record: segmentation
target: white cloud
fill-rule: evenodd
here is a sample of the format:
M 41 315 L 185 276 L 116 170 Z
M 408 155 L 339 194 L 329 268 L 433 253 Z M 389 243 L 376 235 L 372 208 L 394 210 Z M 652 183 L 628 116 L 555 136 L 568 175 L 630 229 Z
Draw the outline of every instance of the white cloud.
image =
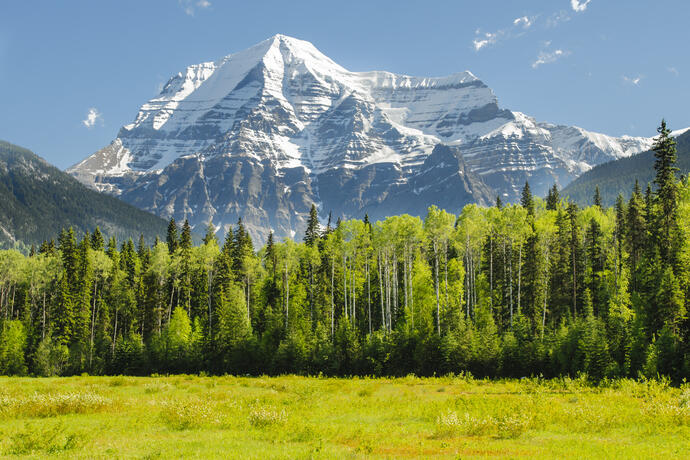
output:
M 529 28 L 532 24 L 532 20 L 528 17 L 526 15 L 522 17 L 517 18 L 513 21 L 513 25 L 517 26 L 521 26 L 525 29 Z
M 635 86 L 639 86 L 639 85 L 644 77 L 645 76 L 639 75 L 635 77 L 622 76 L 623 80 L 623 81 L 628 84 Z
M 499 33 L 485 33 L 483 38 L 475 38 L 473 41 L 473 45 L 476 52 L 487 46 L 495 44 L 498 40 Z
M 194 0 L 178 0 L 179 5 L 182 7 L 185 13 L 190 16 L 194 16 L 196 8 L 206 9 L 212 6 L 211 2 L 207 0 L 199 0 L 195 2 Z
M 667 70 L 675 76 L 679 76 L 679 71 L 674 67 L 668 67 Z
M 591 0 L 583 0 L 585 1 L 577 0 L 571 0 L 571 6 L 574 11 L 578 12 L 582 12 L 586 10 L 588 5 L 589 4 Z
M 552 63 L 563 57 L 567 56 L 571 53 L 565 50 L 558 49 L 551 51 L 545 50 L 541 50 L 537 58 L 532 64 L 532 68 L 536 69 L 540 66 L 545 64 Z M 547 42 L 547 45 L 551 42 Z
M 92 107 L 88 111 L 86 117 L 82 122 L 84 126 L 90 129 L 98 122 L 103 123 L 102 115 L 97 109 Z
M 491 32 L 482 33 L 480 29 L 478 29 L 474 32 L 476 36 L 472 43 L 476 52 L 488 46 L 496 44 L 500 41 L 519 37 L 525 34 L 525 31 L 533 25 L 534 21 L 537 16 L 528 17 L 528 15 L 514 19 L 511 26 Z

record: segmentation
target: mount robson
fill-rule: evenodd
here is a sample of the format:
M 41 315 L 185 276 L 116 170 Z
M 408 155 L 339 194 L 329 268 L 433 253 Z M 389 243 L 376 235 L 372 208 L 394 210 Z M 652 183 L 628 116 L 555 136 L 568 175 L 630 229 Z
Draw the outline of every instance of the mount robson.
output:
M 278 34 L 246 50 L 214 61 L 190 66 L 169 80 L 159 95 L 142 105 L 133 122 L 121 128 L 112 143 L 67 170 L 81 182 L 165 218 L 186 219 L 200 232 L 211 220 L 222 234 L 241 217 L 252 238 L 262 243 L 271 230 L 280 238 L 303 232 L 312 202 L 323 215 L 378 219 L 395 214 L 425 215 L 427 207 L 434 204 L 456 214 L 466 203 L 492 204 L 498 195 L 506 202 L 516 201 L 526 180 L 535 194 L 543 196 L 554 183 L 562 187 L 593 166 L 650 149 L 653 138 L 612 137 L 573 127 L 538 122 L 523 113 L 501 108 L 492 90 L 468 71 L 437 78 L 403 76 L 383 71 L 352 72 L 341 67 L 307 42 Z

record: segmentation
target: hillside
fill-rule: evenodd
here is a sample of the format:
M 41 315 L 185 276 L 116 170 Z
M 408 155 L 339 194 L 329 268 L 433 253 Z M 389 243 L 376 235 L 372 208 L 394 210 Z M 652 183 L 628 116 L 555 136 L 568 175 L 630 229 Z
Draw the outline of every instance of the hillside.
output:
M 625 197 L 629 197 L 635 180 L 639 181 L 642 188 L 654 180 L 654 163 L 655 159 L 653 151 L 647 151 L 628 158 L 623 158 L 596 166 L 575 180 L 562 191 L 562 196 L 568 196 L 580 205 L 587 205 L 592 204 L 592 199 L 597 185 L 599 186 L 603 204 L 608 206 L 614 203 L 619 192 Z M 680 174 L 688 174 L 690 170 L 690 130 L 676 137 L 678 158 L 677 165 Z
M 55 237 L 63 227 L 72 226 L 77 233 L 91 231 L 98 225 L 107 236 L 115 236 L 120 240 L 131 237 L 138 238 L 142 233 L 149 242 L 157 235 L 165 236 L 167 222 L 149 213 L 140 210 L 117 199 L 88 188 L 72 177 L 58 169 L 28 150 L 4 141 L 0 141 L 0 244 L 5 245 L 20 241 L 28 245 Z

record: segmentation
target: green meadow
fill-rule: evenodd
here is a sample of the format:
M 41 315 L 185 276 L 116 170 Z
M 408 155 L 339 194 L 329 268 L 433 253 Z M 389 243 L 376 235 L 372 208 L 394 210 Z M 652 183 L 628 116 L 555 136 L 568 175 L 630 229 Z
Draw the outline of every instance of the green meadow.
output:
M 365 378 L 271 377 L 208 377 L 184 376 L 138 377 L 0 378 L 0 457 L 125 458 L 559 458 L 686 458 L 690 448 L 690 385 L 671 387 L 666 382 L 618 380 L 592 386 L 583 379 L 478 380 L 468 377 L 369 379 Z

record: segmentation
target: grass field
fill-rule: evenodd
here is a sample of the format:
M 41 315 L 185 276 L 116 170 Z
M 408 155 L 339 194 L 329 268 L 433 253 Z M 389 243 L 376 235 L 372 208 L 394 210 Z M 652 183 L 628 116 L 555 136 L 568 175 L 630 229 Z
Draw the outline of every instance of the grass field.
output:
M 487 457 L 596 458 L 687 458 L 690 451 L 690 385 L 675 389 L 656 382 L 619 381 L 593 388 L 580 379 L 491 381 L 457 377 L 382 379 L 338 379 L 289 376 L 256 378 L 180 376 L 142 378 L 138 377 L 82 377 L 39 379 L 25 378 L 0 378 L 0 456 L 38 457 L 52 455 L 69 458 L 378 458 L 483 458 Z

